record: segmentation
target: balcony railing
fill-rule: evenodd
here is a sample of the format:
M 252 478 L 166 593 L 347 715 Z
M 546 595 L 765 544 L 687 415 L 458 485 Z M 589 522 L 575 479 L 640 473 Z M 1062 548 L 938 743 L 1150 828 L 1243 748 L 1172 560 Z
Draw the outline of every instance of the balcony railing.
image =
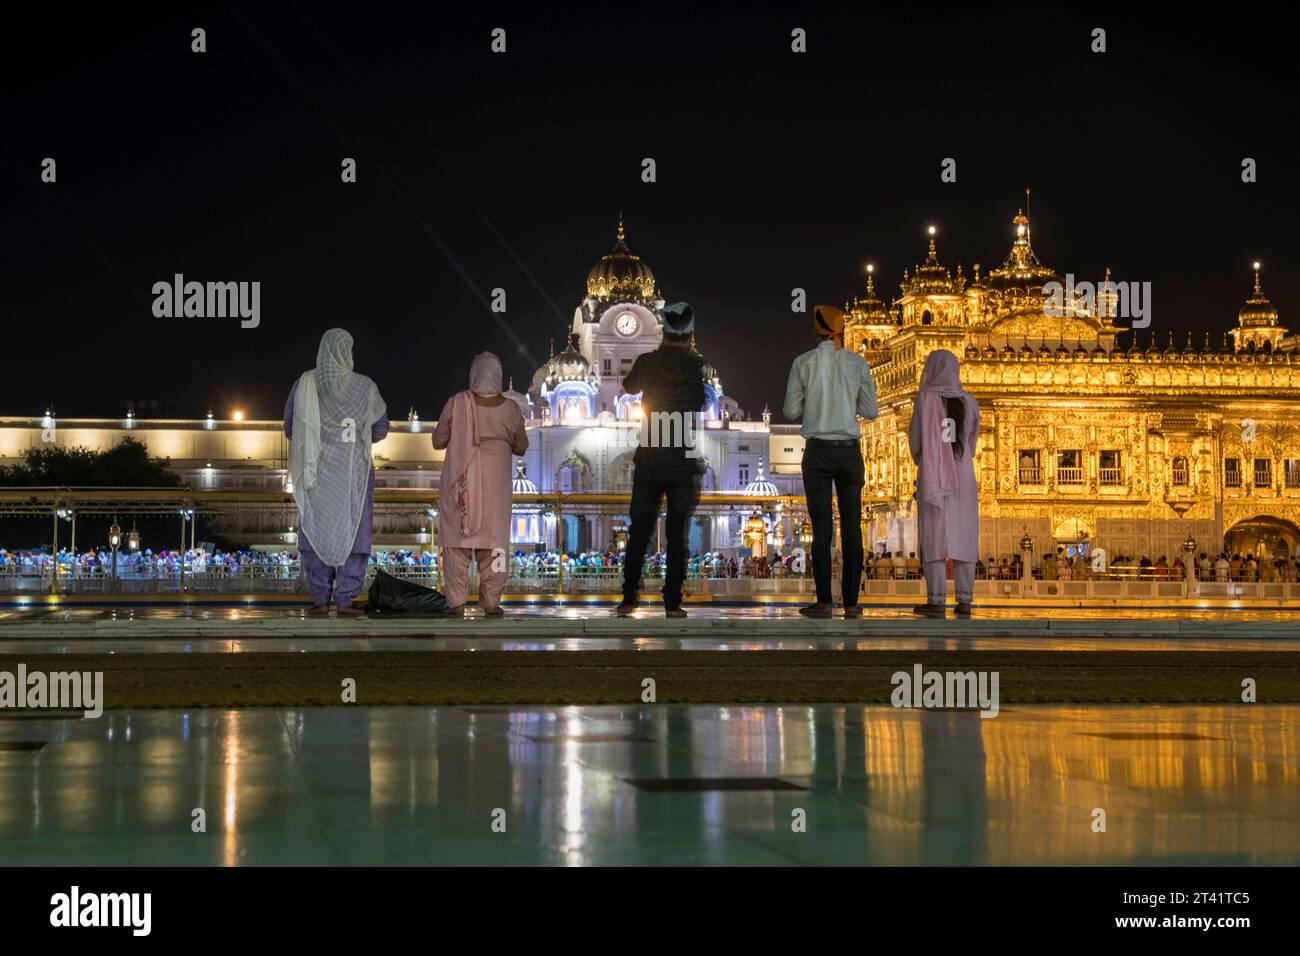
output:
M 1083 484 L 1084 478 L 1084 471 L 1082 467 L 1068 466 L 1058 466 L 1057 471 L 1057 480 L 1059 484 Z

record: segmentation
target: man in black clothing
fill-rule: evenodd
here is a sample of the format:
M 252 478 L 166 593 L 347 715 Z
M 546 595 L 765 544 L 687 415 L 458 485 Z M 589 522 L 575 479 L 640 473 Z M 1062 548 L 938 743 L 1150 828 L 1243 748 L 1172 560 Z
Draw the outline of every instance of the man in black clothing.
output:
M 633 485 L 629 510 L 631 523 L 624 566 L 623 600 L 616 610 L 619 617 L 629 616 L 636 607 L 645 554 L 658 518 L 661 498 L 667 498 L 666 538 L 667 562 L 663 595 L 666 617 L 686 617 L 681 605 L 687 555 L 687 525 L 698 503 L 703 462 L 697 444 L 700 412 L 706 400 L 702 358 L 690 348 L 694 312 L 685 302 L 662 308 L 663 338 L 659 349 L 639 356 L 622 384 L 626 394 L 642 392 L 642 433 L 634 457 Z

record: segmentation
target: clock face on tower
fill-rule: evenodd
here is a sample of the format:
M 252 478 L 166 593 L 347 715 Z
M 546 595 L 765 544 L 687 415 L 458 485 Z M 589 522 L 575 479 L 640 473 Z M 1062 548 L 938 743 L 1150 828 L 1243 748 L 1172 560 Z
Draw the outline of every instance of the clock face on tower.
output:
M 632 336 L 639 330 L 639 322 L 636 316 L 630 312 L 624 312 L 617 317 L 615 324 L 616 331 L 623 336 Z

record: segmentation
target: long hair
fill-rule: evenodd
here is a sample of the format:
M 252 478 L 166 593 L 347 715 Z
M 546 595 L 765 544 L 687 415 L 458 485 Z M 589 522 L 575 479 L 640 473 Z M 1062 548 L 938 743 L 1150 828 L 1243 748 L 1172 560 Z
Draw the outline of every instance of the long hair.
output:
M 962 460 L 964 453 L 964 448 L 962 442 L 964 431 L 965 406 L 961 398 L 951 397 L 944 398 L 946 416 L 954 421 L 953 451 L 955 460 Z

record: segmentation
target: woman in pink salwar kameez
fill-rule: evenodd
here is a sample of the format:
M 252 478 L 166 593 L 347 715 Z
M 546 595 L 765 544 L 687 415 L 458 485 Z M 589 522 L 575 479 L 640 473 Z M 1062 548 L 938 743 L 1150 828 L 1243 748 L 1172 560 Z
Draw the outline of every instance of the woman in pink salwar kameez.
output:
M 449 613 L 463 613 L 468 590 L 469 559 L 476 560 L 480 584 L 480 603 L 487 615 L 501 615 L 499 603 L 508 578 L 510 564 L 508 550 L 511 518 L 513 455 L 522 455 L 529 446 L 521 407 L 501 394 L 502 366 L 495 354 L 484 352 L 474 358 L 470 375 L 470 388 L 449 398 L 432 435 L 434 449 L 447 449 L 440 476 L 439 536 L 442 549 L 442 577 Z
M 913 608 L 916 613 L 942 618 L 946 604 L 946 562 L 951 560 L 957 600 L 956 614 L 970 615 L 975 567 L 978 557 L 978 489 L 973 462 L 979 430 L 979 408 L 976 399 L 960 385 L 958 358 L 948 350 L 936 350 L 927 356 L 909 428 L 910 451 L 917 468 L 916 493 L 919 537 L 927 586 L 927 603 Z

